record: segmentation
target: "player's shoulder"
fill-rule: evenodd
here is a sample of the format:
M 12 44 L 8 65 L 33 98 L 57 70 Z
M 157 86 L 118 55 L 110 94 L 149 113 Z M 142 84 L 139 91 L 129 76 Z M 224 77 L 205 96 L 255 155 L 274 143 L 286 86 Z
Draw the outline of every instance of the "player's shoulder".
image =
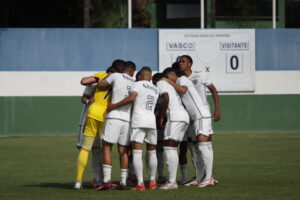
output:
M 202 70 L 198 71 L 194 71 L 192 75 L 191 76 L 191 80 L 193 83 L 194 84 L 202 83 L 203 85 L 207 85 L 212 84 L 212 82 L 209 78 L 209 74 L 206 72 Z
M 188 77 L 184 76 L 180 76 L 182 77 L 179 77 L 178 82 L 179 80 L 179 84 L 187 84 L 191 83 L 191 81 Z
M 167 88 L 165 89 L 169 88 L 173 88 L 171 85 L 171 84 L 164 80 L 161 80 L 157 82 L 156 85 L 159 89 L 164 88 L 164 89 Z
M 167 81 L 163 80 L 159 80 L 156 84 L 156 85 L 159 89 L 160 86 L 164 86 L 167 85 Z
M 126 80 L 133 82 L 135 82 L 135 81 L 130 75 L 123 73 L 124 74 L 120 74 L 120 78 L 121 77 Z
M 107 77 L 108 74 L 105 72 L 100 72 L 95 74 L 92 76 L 100 79 L 100 80 L 106 77 Z
M 137 81 L 139 82 L 141 87 L 145 90 L 146 88 L 146 91 L 154 91 L 157 95 L 159 91 L 159 90 L 157 86 L 155 86 L 152 82 L 148 81 Z

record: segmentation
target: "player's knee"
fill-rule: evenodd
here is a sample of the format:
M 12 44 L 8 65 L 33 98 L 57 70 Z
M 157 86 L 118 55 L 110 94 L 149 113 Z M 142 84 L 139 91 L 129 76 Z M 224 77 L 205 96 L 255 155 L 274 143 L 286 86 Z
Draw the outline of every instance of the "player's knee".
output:
M 197 141 L 200 142 L 208 142 L 209 140 L 209 136 L 204 136 L 206 135 L 199 134 L 197 137 Z
M 81 150 L 82 149 L 87 150 L 87 151 L 91 151 L 94 141 L 94 138 L 92 137 L 84 136 L 83 138 L 83 142 Z
M 147 145 L 147 149 L 148 151 L 152 151 L 156 150 L 156 145 L 148 144 Z

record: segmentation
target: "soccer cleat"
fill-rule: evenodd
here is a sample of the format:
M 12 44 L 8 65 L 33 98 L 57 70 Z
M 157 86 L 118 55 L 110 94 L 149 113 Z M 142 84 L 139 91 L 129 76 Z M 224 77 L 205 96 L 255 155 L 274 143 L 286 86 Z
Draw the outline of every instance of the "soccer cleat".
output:
M 165 184 L 167 182 L 167 178 L 163 176 L 164 177 L 158 177 L 156 181 L 158 185 L 159 184 Z
M 118 186 L 115 184 L 110 183 L 112 182 L 107 182 L 109 183 L 104 183 L 95 189 L 95 191 L 102 191 L 114 189 Z
M 143 183 L 142 185 L 138 185 L 134 188 L 132 188 L 132 190 L 139 191 L 145 191 L 146 189 L 145 185 Z
M 78 190 L 83 188 L 82 183 L 81 181 L 76 181 L 74 187 L 74 189 Z
M 171 183 L 168 181 L 167 183 L 160 187 L 159 188 L 159 189 L 166 190 L 171 190 L 178 189 L 178 187 L 177 183 Z
M 126 190 L 126 186 L 127 185 L 121 184 L 116 188 L 119 190 Z
M 193 178 L 193 179 L 183 183 L 184 186 L 188 186 L 195 185 L 197 184 L 196 177 Z
M 155 183 L 150 183 L 148 186 L 149 189 L 156 189 L 157 188 L 157 184 Z
M 213 186 L 219 182 L 214 180 L 216 179 L 212 178 L 209 180 L 205 180 L 197 183 L 196 186 L 202 188 L 206 187 Z

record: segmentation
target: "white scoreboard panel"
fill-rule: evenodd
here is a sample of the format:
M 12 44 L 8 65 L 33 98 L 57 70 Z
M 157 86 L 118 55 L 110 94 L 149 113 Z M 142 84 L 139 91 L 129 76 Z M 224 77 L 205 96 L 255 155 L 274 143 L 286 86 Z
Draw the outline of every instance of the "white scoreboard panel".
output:
M 159 30 L 159 71 L 162 71 L 166 68 L 171 66 L 178 56 L 183 55 L 190 55 L 194 62 L 192 68 L 194 72 L 203 71 L 207 73 L 210 78 L 214 83 L 219 91 L 228 92 L 249 92 L 255 90 L 255 82 L 254 77 L 255 73 L 255 30 L 251 29 L 216 29 L 212 30 L 190 29 L 174 29 L 170 30 Z

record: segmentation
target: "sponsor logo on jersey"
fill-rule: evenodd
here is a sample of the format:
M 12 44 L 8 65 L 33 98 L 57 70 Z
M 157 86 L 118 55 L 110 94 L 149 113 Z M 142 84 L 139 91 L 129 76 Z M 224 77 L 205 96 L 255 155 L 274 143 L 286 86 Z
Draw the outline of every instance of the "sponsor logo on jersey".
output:
M 123 74 L 122 75 L 123 78 L 131 81 L 134 82 L 134 80 L 130 77 Z

